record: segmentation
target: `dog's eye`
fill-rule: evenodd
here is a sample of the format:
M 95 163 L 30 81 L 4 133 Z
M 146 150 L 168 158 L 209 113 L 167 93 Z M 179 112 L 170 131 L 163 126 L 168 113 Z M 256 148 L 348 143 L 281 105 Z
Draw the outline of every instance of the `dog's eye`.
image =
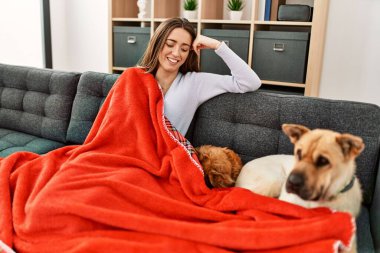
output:
M 302 158 L 302 150 L 300 149 L 298 149 L 296 153 L 297 155 L 298 160 L 301 160 Z
M 320 156 L 317 158 L 316 165 L 319 167 L 321 167 L 329 164 L 329 160 L 325 157 L 324 156 Z

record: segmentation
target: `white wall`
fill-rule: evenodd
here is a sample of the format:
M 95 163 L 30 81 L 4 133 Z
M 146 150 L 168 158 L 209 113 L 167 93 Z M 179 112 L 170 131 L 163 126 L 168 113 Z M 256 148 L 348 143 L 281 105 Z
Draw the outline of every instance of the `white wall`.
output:
M 41 0 L 0 0 L 0 63 L 38 67 L 44 67 L 42 29 Z
M 323 65 L 320 90 L 320 97 L 338 99 L 342 99 L 374 103 L 380 105 L 380 17 L 379 13 L 380 7 L 380 1 L 366 0 L 331 0 L 330 4 Z
M 62 70 L 83 72 L 88 71 L 108 72 L 108 0 L 50 0 L 52 34 L 53 68 Z

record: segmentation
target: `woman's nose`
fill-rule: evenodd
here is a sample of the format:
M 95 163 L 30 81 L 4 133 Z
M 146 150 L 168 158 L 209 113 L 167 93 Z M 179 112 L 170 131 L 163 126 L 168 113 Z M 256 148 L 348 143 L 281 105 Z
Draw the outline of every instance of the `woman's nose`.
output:
M 176 56 L 180 56 L 180 47 L 174 47 L 172 53 L 172 54 Z

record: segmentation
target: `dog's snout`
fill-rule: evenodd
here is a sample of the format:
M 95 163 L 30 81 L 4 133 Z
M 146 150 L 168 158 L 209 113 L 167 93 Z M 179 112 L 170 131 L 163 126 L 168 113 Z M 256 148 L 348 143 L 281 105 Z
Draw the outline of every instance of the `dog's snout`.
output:
M 303 173 L 291 173 L 288 178 L 286 185 L 286 189 L 289 193 L 290 192 L 298 193 L 301 188 L 303 188 L 305 181 L 305 177 Z

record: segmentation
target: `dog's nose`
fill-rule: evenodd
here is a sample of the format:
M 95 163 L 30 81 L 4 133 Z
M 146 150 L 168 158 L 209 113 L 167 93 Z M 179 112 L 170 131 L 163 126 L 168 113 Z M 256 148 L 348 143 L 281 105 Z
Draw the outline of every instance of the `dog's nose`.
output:
M 305 178 L 303 174 L 301 173 L 291 173 L 288 178 L 286 185 L 286 189 L 288 192 L 292 192 L 296 193 L 304 186 Z

